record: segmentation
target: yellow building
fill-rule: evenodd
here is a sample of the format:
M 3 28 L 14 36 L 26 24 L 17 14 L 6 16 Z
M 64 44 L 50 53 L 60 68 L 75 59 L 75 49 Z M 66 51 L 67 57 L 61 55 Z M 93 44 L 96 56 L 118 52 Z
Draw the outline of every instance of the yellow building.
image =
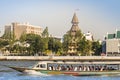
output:
M 5 33 L 7 34 L 11 32 L 11 25 L 5 25 Z
M 10 27 L 9 25 L 9 29 L 14 33 L 15 39 L 19 39 L 20 38 L 22 34 L 27 34 L 31 33 L 36 34 L 41 36 L 42 30 L 42 28 L 38 26 L 31 25 L 28 23 L 23 24 L 17 23 L 12 23 Z M 8 28 L 5 28 L 5 32 L 8 31 L 9 31 Z

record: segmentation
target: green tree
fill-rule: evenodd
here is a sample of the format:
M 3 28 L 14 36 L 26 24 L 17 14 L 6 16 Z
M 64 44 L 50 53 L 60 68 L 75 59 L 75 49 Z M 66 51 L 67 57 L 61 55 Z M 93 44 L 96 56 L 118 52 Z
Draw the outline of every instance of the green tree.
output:
M 27 34 L 26 37 L 26 42 L 30 44 L 30 48 L 28 49 L 32 49 L 28 51 L 34 52 L 31 54 L 35 54 L 38 53 L 41 49 L 40 50 L 41 46 L 40 48 L 41 44 L 40 46 L 41 41 L 41 37 L 39 35 L 33 34 Z
M 75 48 L 77 48 L 78 46 L 79 41 L 81 41 L 82 38 L 83 36 L 83 35 L 80 30 L 76 31 L 75 35 L 72 35 L 72 33 L 70 31 L 67 32 L 68 33 L 63 36 L 63 49 L 66 54 L 68 50 L 70 45 L 71 46 L 72 45 L 73 46 L 74 45 Z M 78 54 L 76 54 L 77 56 Z M 77 52 L 78 53 L 78 52 Z
M 83 39 L 78 42 L 78 49 L 77 49 L 80 55 L 85 56 L 92 55 L 90 54 L 91 48 L 91 42 L 90 41 L 85 39 L 85 37 L 83 37 Z
M 27 34 L 23 33 L 20 38 L 20 42 L 25 42 L 26 40 L 26 38 Z
M 50 37 L 48 43 L 48 49 L 51 50 L 51 51 L 56 53 L 62 49 L 62 42 L 61 44 L 60 40 L 58 40 L 52 37 Z
M 62 44 L 63 50 L 66 54 L 69 48 L 69 43 L 73 42 L 72 41 L 72 37 L 69 31 L 68 33 L 63 36 L 63 43 Z
M 3 34 L 2 39 L 4 39 L 8 41 L 9 42 L 8 46 L 9 44 L 9 48 L 6 49 L 9 49 L 10 53 L 12 52 L 12 48 L 14 43 L 15 43 L 15 34 L 14 36 L 13 32 L 5 32 L 5 34 Z
M 78 30 L 75 35 L 75 38 L 77 42 L 83 38 L 83 33 L 82 35 L 81 30 Z
M 42 35 L 42 37 L 49 37 L 48 27 L 47 27 L 43 30 Z
M 8 40 L 0 39 L 0 49 L 4 48 L 5 46 L 9 45 L 9 41 Z
M 100 41 L 96 41 L 92 42 L 92 50 L 94 53 L 94 55 L 100 55 L 102 51 L 102 45 L 98 42 Z

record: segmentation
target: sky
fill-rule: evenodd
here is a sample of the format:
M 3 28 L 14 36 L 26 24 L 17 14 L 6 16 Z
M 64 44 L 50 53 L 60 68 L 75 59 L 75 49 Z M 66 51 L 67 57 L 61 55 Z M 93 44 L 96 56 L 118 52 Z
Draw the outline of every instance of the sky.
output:
M 4 26 L 12 23 L 13 22 L 25 23 L 28 22 L 32 25 L 39 26 L 44 29 L 46 28 L 44 27 L 48 27 L 49 33 L 57 37 L 62 37 L 71 27 L 72 26 L 71 21 L 74 13 L 76 13 L 77 16 L 79 20 L 79 28 L 81 29 L 82 33 L 86 33 L 89 31 L 92 33 L 94 38 L 98 40 L 98 39 L 103 40 L 108 31 L 108 33 L 115 33 L 116 29 L 120 30 L 120 0 L 0 0 L 0 34 L 1 36 L 4 32 Z

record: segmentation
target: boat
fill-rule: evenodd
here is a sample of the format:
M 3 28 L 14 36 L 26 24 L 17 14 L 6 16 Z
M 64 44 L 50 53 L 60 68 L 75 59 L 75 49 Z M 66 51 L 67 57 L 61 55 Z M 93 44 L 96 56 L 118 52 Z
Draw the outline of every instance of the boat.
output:
M 30 68 L 21 67 L 9 66 L 11 68 L 17 71 L 21 72 L 30 71 L 28 70 L 33 70 L 44 74 L 57 75 L 63 74 L 64 75 L 82 76 L 94 76 L 109 75 L 119 75 L 120 73 L 120 64 L 119 60 L 118 62 L 110 61 L 112 62 L 105 62 L 101 61 L 95 62 L 96 61 L 92 62 L 88 62 L 74 61 L 40 61 L 32 67 Z

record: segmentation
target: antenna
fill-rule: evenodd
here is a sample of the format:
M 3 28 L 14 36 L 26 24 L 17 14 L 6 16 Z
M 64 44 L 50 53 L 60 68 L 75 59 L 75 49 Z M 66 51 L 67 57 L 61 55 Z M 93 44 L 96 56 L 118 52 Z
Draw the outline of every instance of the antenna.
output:
M 78 8 L 76 9 L 75 10 L 75 11 L 79 11 L 79 8 Z
M 78 8 L 73 11 L 76 12 L 77 12 L 81 9 Z

